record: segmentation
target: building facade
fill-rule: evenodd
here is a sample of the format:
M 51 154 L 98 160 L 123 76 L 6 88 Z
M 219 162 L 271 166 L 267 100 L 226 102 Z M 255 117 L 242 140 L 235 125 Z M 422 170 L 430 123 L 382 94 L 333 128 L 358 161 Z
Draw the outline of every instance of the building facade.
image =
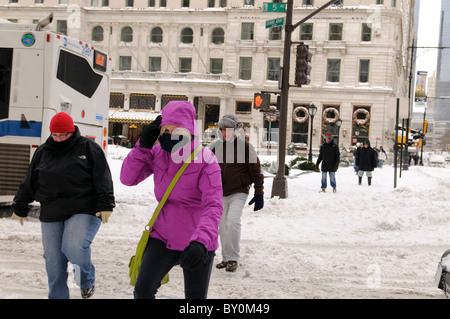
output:
M 113 69 L 111 83 L 110 119 L 110 135 L 125 135 L 134 144 L 144 126 L 153 120 L 168 102 L 175 99 L 188 100 L 196 106 L 199 125 L 206 141 L 214 130 L 215 124 L 223 114 L 235 114 L 243 125 L 246 135 L 259 151 L 278 145 L 278 119 L 275 109 L 279 88 L 280 68 L 283 64 L 284 27 L 266 28 L 266 21 L 285 16 L 283 12 L 267 12 L 263 10 L 263 2 L 282 2 L 273 0 L 7 0 L 0 0 L 0 17 L 18 23 L 32 23 L 53 11 L 55 17 L 51 26 L 54 30 L 93 44 L 95 48 L 112 56 Z M 340 145 L 348 148 L 360 140 L 368 138 L 371 144 L 391 148 L 395 122 L 397 98 L 401 101 L 403 113 L 409 109 L 410 51 L 413 35 L 414 0 L 340 0 L 293 30 L 291 53 L 290 88 L 288 106 L 287 144 L 294 144 L 298 150 L 307 150 L 312 132 L 312 149 L 317 150 L 326 131 L 332 133 Z M 299 88 L 294 86 L 296 45 L 301 42 L 307 44 L 313 53 L 312 59 L 311 82 Z M 327 0 L 294 0 L 294 23 L 302 19 L 327 2 Z M 263 112 L 254 108 L 253 97 L 256 92 L 270 92 L 274 113 Z M 319 109 L 311 122 L 306 110 L 312 103 Z M 338 118 L 343 121 L 339 130 L 336 124 Z

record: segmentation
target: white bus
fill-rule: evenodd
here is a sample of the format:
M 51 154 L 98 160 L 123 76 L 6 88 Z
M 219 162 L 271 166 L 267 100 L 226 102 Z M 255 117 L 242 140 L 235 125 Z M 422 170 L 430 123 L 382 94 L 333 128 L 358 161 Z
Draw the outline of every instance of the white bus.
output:
M 0 203 L 11 202 L 27 170 L 32 157 L 37 147 L 46 141 L 50 134 L 49 125 L 51 118 L 57 113 L 63 111 L 71 115 L 81 134 L 93 139 L 106 153 L 108 134 L 108 118 L 110 87 L 111 63 L 107 55 L 98 51 L 90 45 L 81 41 L 48 31 L 42 30 L 42 24 L 49 24 L 53 18 L 51 14 L 48 18 L 42 19 L 38 25 L 30 25 L 0 22 Z

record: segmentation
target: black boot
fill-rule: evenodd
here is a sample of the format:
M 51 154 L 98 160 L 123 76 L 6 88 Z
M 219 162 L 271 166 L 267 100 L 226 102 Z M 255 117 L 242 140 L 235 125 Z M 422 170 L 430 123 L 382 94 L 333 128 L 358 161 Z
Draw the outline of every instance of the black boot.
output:
M 362 181 L 362 177 L 358 176 L 358 185 L 361 185 Z
M 368 184 L 370 187 L 371 183 L 372 177 L 368 177 Z

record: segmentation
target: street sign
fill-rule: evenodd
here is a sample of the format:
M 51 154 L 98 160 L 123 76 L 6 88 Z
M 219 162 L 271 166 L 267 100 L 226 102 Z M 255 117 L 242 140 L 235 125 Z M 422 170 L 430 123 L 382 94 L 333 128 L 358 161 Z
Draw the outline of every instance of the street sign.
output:
M 284 17 L 280 17 L 280 18 L 269 20 L 266 21 L 265 26 L 266 29 L 284 25 L 285 21 L 285 19 Z
M 263 6 L 263 11 L 270 12 L 285 12 L 286 10 L 286 3 L 264 3 Z

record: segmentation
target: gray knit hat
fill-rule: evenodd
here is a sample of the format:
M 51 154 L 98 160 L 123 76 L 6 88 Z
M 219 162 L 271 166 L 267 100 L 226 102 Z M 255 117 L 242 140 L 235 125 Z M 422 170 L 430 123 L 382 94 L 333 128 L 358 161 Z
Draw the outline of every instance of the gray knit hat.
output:
M 236 116 L 232 115 L 224 115 L 220 120 L 218 123 L 218 127 L 219 129 L 226 128 L 230 128 L 235 129 L 237 128 L 238 120 Z

